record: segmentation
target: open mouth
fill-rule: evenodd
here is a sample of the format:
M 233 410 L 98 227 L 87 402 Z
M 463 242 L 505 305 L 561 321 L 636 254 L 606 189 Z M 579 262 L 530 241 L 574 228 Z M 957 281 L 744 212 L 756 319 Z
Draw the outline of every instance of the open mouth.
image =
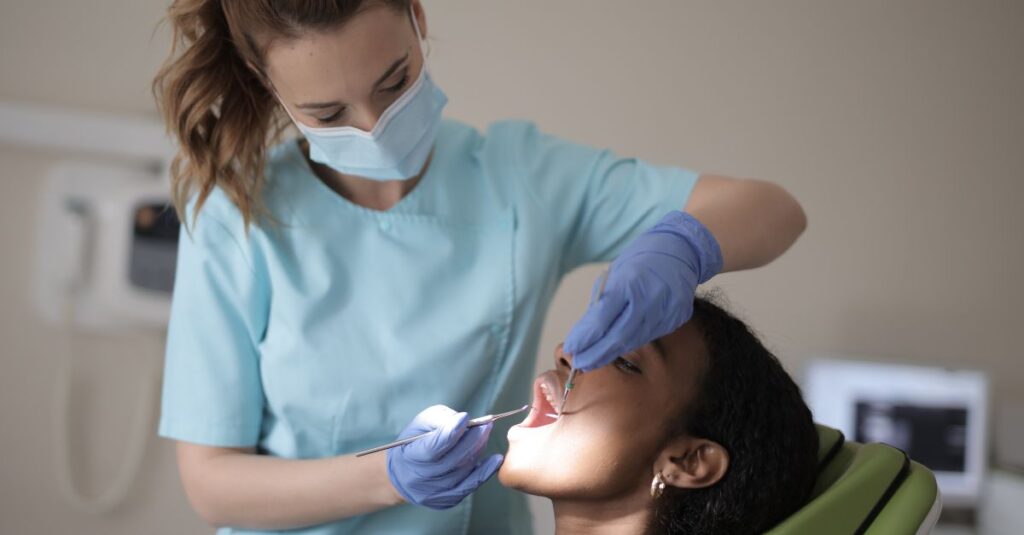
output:
M 533 428 L 547 426 L 557 421 L 557 410 L 563 387 L 560 379 L 554 370 L 549 370 L 538 376 L 533 385 L 533 409 L 528 414 L 524 421 L 517 425 L 520 427 Z

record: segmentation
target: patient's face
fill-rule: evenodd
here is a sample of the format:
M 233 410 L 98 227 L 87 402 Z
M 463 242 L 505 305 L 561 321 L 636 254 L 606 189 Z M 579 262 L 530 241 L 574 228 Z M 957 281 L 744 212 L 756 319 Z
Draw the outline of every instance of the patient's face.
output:
M 620 358 L 612 364 L 591 372 L 577 374 L 574 387 L 561 418 L 556 420 L 543 414 L 554 413 L 572 363 L 559 344 L 554 353 L 555 369 L 544 373 L 535 380 L 533 406 L 539 410 L 532 411 L 523 422 L 508 431 L 509 449 L 498 476 L 504 485 L 532 494 L 556 498 L 608 498 L 635 491 L 650 484 L 656 457 L 665 443 L 667 430 L 676 426 L 676 420 L 692 399 L 699 377 L 704 346 L 698 330 L 687 324 L 673 333 Z

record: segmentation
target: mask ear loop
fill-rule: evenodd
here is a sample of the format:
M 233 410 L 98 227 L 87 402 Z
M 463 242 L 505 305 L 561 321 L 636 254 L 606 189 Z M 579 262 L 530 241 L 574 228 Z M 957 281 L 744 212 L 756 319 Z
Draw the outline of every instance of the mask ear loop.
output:
M 269 90 L 277 101 L 278 105 L 286 114 L 292 123 L 292 127 L 297 128 L 301 133 L 301 129 L 298 122 L 292 114 L 277 91 L 276 88 L 270 79 L 263 70 L 256 67 L 248 63 L 247 67 L 253 71 L 261 81 L 265 88 Z
M 419 28 L 417 19 L 411 5 L 410 6 L 410 17 L 416 34 L 417 40 L 420 45 L 424 66 L 425 67 L 430 49 L 430 43 L 424 39 Z
M 285 104 L 283 99 L 280 96 L 273 84 L 269 82 L 269 77 L 267 80 L 267 85 L 277 101 L 279 107 L 286 113 L 292 124 L 291 126 L 300 132 L 304 134 L 302 126 L 296 119 Z

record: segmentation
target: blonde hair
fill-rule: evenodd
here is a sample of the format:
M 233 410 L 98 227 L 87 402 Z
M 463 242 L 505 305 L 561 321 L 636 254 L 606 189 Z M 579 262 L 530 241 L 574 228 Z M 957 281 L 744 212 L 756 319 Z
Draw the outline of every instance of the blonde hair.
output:
M 172 46 L 168 57 L 154 79 L 152 89 L 169 132 L 179 144 L 179 150 L 171 164 L 171 198 L 179 217 L 185 222 L 185 205 L 195 196 L 193 221 L 215 187 L 221 188 L 242 215 L 246 227 L 266 214 L 261 195 L 267 146 L 278 139 L 289 123 L 280 110 L 263 70 L 265 51 L 275 39 L 297 39 L 304 31 L 334 29 L 370 5 L 381 4 L 408 13 L 410 0 L 175 0 L 168 9 L 167 20 L 173 28 Z

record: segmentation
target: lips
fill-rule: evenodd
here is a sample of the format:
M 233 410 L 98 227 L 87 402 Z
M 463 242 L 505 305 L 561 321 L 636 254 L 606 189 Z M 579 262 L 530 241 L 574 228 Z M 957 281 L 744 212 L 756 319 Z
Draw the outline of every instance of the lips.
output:
M 530 411 L 525 419 L 517 426 L 527 428 L 533 428 L 546 426 L 556 422 L 558 418 L 551 416 L 557 413 L 556 408 L 560 401 L 563 387 L 560 378 L 554 370 L 548 370 L 537 377 L 533 386 L 533 401 L 532 406 L 534 410 Z

